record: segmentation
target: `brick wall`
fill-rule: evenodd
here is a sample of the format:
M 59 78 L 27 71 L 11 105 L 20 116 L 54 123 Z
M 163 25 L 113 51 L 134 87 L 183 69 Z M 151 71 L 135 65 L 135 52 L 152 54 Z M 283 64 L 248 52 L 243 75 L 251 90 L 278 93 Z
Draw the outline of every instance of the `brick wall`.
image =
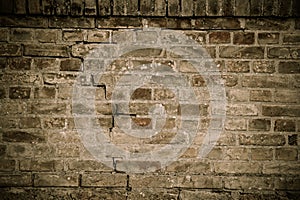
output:
M 300 129 L 300 45 L 299 0 L 206 0 L 151 0 L 39 0 L 18 0 L 10 1 L 0 0 L 0 154 L 0 193 L 3 199 L 297 199 L 300 195 L 299 133 Z M 190 87 L 202 91 L 198 97 L 202 100 L 199 108 L 203 125 L 192 145 L 172 164 L 150 173 L 127 173 L 108 167 L 95 159 L 82 143 L 74 122 L 74 108 L 83 113 L 89 113 L 89 105 L 85 104 L 74 106 L 72 92 L 77 77 L 90 66 L 82 64 L 86 55 L 97 46 L 114 45 L 114 36 L 124 32 L 130 33 L 126 39 L 134 38 L 146 43 L 156 41 L 157 34 L 130 30 L 141 30 L 145 27 L 168 28 L 189 36 L 206 49 L 218 67 L 225 85 L 226 97 L 226 118 L 221 135 L 211 152 L 201 160 L 197 155 L 208 127 L 212 110 L 206 88 L 206 80 L 192 69 L 187 62 L 160 49 L 137 51 L 131 56 L 115 60 L 109 67 L 109 72 L 97 84 L 92 81 L 93 73 L 83 77 L 82 85 L 90 88 L 96 99 L 97 124 L 101 125 L 112 143 L 133 152 L 151 151 L 153 146 L 167 144 L 174 135 L 179 125 L 175 119 L 179 116 L 176 96 L 171 90 L 153 85 L 146 85 L 138 89 L 132 94 L 130 111 L 135 125 L 148 126 L 152 121 L 146 116 L 150 106 L 158 103 L 164 105 L 169 115 L 174 117 L 167 118 L 163 133 L 151 139 L 137 139 L 123 133 L 114 122 L 111 100 L 114 87 L 125 69 L 139 65 L 148 64 L 154 61 L 169 66 L 171 70 L 186 76 Z M 193 115 L 193 105 L 186 105 L 187 110 Z M 177 92 L 184 95 L 183 87 Z M 159 77 L 167 82 L 167 77 Z M 106 55 L 111 53 L 108 48 Z

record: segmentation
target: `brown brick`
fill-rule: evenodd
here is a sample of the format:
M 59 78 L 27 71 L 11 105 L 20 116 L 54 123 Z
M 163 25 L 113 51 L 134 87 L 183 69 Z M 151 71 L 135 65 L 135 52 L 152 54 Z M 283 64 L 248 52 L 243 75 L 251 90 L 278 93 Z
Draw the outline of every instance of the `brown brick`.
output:
M 20 142 L 29 143 L 44 142 L 45 140 L 45 136 L 44 136 L 39 133 L 39 134 L 22 131 L 11 131 L 7 132 L 3 132 L 3 137 L 2 135 L 3 141 L 10 142 Z
M 90 42 L 109 42 L 110 32 L 108 31 L 96 31 L 92 30 L 94 31 L 88 31 L 87 34 L 87 41 Z
M 84 2 L 81 0 L 72 0 L 71 3 L 71 15 L 75 16 L 79 16 L 83 15 L 84 7 Z
M 21 173 L 23 174 L 1 174 L 0 177 L 0 186 L 5 187 L 18 187 L 26 186 L 24 187 L 32 186 L 32 178 L 31 174 L 27 173 L 29 174 Z
M 276 102 L 291 103 L 295 103 L 299 102 L 300 98 L 300 95 L 298 91 L 296 90 L 276 90 L 275 93 L 274 98 Z
M 84 10 L 84 15 L 92 16 L 96 16 L 97 14 L 97 0 L 85 0 L 84 3 L 85 3 Z
M 264 49 L 261 47 L 240 47 L 232 46 L 229 46 L 225 47 L 220 47 L 220 57 L 223 58 L 233 58 L 256 59 L 263 58 L 264 56 Z
M 239 118 L 227 118 L 225 122 L 225 130 L 239 131 L 246 130 L 247 126 L 247 123 L 245 119 Z
M 57 129 L 61 129 L 66 128 L 66 120 L 65 118 L 57 117 L 53 118 L 55 117 L 49 117 L 51 118 L 47 118 L 43 120 L 43 128 L 46 129 L 50 130 Z
M 288 175 L 290 174 L 299 175 L 299 169 L 300 165 L 299 163 L 287 162 L 266 162 L 265 164 L 264 162 L 264 166 L 263 173 L 266 174 L 283 174 Z
M 111 7 L 110 0 L 95 0 L 98 1 L 98 11 L 100 16 L 106 16 L 111 15 Z
M 247 135 L 243 134 L 239 136 L 239 140 L 241 145 L 250 145 L 269 146 L 281 146 L 285 144 L 285 136 L 283 135 L 273 135 L 267 134 L 269 135 L 263 134 L 259 134 Z
M 43 74 L 43 80 L 44 84 L 50 85 L 65 84 L 70 84 L 74 83 L 76 78 L 76 74 L 60 74 L 54 73 L 51 73 L 47 74 Z
M 269 48 L 268 49 L 268 58 L 272 58 L 287 59 L 299 59 L 300 57 L 300 48 L 292 47 L 271 47 Z
M 249 160 L 249 152 L 247 148 L 241 147 L 228 147 L 227 149 L 226 147 L 224 158 L 226 160 Z
M 253 16 L 262 16 L 263 2 L 264 1 L 258 0 L 250 0 L 250 15 Z
M 227 91 L 226 89 L 226 94 L 227 100 L 229 100 L 231 102 L 246 102 L 248 101 L 250 96 L 249 91 L 241 89 L 228 89 Z
M 292 190 L 299 191 L 300 189 L 300 178 L 296 176 L 297 177 L 281 178 L 276 178 L 275 180 L 275 184 L 274 188 L 276 189 L 289 190 L 289 191 Z M 297 199 L 298 197 L 299 196 L 294 197 Z
M 294 132 L 296 129 L 296 125 L 294 120 L 280 119 L 279 119 L 275 121 L 275 124 L 274 131 L 281 132 Z
M 187 0 L 185 1 L 181 1 L 181 16 L 193 16 L 193 7 L 194 3 L 193 0 Z
M 292 74 L 296 73 L 300 73 L 300 62 L 280 62 L 278 66 L 278 72 L 280 73 L 287 74 L 291 73 Z
M 275 71 L 275 63 L 270 61 L 254 61 L 252 64 L 252 68 L 253 72 L 258 73 L 274 73 Z
M 82 30 L 67 30 L 63 31 L 63 40 L 66 41 L 72 42 L 79 41 L 83 41 L 84 39 L 84 31 Z
M 299 117 L 300 115 L 300 107 L 298 106 L 271 106 L 263 105 L 262 108 L 262 114 L 265 116 L 286 116 Z
M 37 128 L 41 127 L 41 123 L 39 118 L 37 117 L 23 117 L 21 118 L 20 119 L 19 124 L 20 128 Z
M 54 171 L 55 169 L 55 165 L 57 165 L 58 161 L 52 160 L 35 160 L 30 159 L 26 160 L 21 160 L 20 163 L 20 170 L 23 171 L 36 171 L 41 172 Z
M 249 61 L 227 61 L 226 63 L 226 67 L 228 72 L 235 72 L 240 73 L 238 72 L 245 73 L 250 72 L 250 65 Z
M 293 146 L 297 146 L 298 144 L 298 140 L 297 142 L 298 138 L 298 135 L 296 134 L 292 134 L 294 135 L 289 135 L 288 138 L 288 144 Z
M 136 200 L 141 199 L 164 199 L 169 200 L 176 199 L 179 194 L 179 192 L 175 189 L 168 189 L 162 188 L 164 189 L 150 188 L 133 188 L 129 194 L 128 192 L 128 199 Z
M 141 175 L 137 174 L 137 175 L 130 176 L 131 186 L 131 187 L 136 188 L 149 188 L 147 187 L 154 188 L 161 188 L 165 187 L 172 188 L 178 186 L 178 177 L 170 175 Z
M 28 141 L 28 143 L 27 144 L 23 143 L 16 144 L 15 142 L 9 143 L 11 144 L 7 146 L 7 156 L 9 157 L 16 158 L 20 159 L 20 158 L 24 159 L 25 158 L 31 158 L 33 156 L 33 152 L 32 143 Z M 34 144 L 37 145 L 37 143 Z M 45 145 L 44 142 L 43 145 Z M 22 140 L 21 142 L 23 142 Z
M 278 15 L 280 16 L 287 17 L 285 16 L 290 16 L 291 12 L 292 2 L 292 0 L 278 0 L 278 11 L 279 9 Z
M 26 0 L 15 0 L 15 13 L 18 14 L 26 14 L 26 6 L 23 5 L 26 5 Z
M 28 41 L 27 42 L 33 41 L 34 37 L 34 32 L 32 30 L 28 29 L 13 29 L 11 34 L 10 39 L 12 41 L 20 42 L 20 41 L 24 42 Z
M 92 18 L 87 17 L 79 18 L 69 18 L 71 17 L 64 18 L 60 17 L 56 17 L 54 18 L 50 18 L 49 21 L 49 26 L 55 28 L 95 28 L 95 20 Z
M 232 174 L 239 173 L 247 173 L 245 174 L 252 173 L 260 173 L 262 169 L 262 165 L 260 163 L 252 162 L 215 162 L 214 164 L 215 172 L 218 173 L 228 173 Z
M 251 151 L 251 159 L 254 160 L 259 160 L 263 161 L 268 160 L 273 160 L 273 149 L 269 148 L 252 148 Z
M 163 1 L 158 0 L 154 0 L 154 10 L 153 15 L 156 16 L 166 16 L 166 3 Z
M 64 60 L 61 60 L 60 69 L 60 71 L 81 71 L 82 69 L 82 61 L 79 59 L 68 59 Z
M 68 160 L 66 164 L 67 164 L 67 166 L 68 170 L 75 171 L 88 171 L 86 172 L 93 171 L 98 171 L 111 172 L 112 170 L 111 168 L 107 166 L 100 162 L 93 160 Z
M 26 58 L 9 58 L 7 61 L 7 67 L 12 70 L 30 70 L 31 68 L 32 59 Z
M 211 199 L 218 199 L 227 200 L 231 199 L 231 195 L 229 193 L 223 192 L 222 193 L 209 191 L 193 190 L 181 190 L 180 193 L 180 199 L 200 200 Z
M 169 172 L 175 172 L 180 173 L 184 172 L 193 173 L 207 173 L 211 172 L 211 167 L 209 163 L 201 161 L 193 161 L 183 160 L 179 160 L 170 164 L 166 169 Z
M 275 19 L 261 18 L 257 19 L 253 18 L 251 19 L 247 19 L 246 22 L 245 28 L 251 30 L 273 30 L 277 31 L 279 30 L 283 31 L 284 30 L 288 30 L 291 26 L 291 20 L 283 19 Z
M 151 89 L 145 88 L 140 88 L 136 89 L 133 93 L 132 92 L 131 99 L 136 100 L 151 100 L 152 94 L 152 93 Z
M 212 32 L 210 33 L 209 34 L 209 43 L 215 44 L 219 44 L 230 43 L 230 32 Z
M 112 17 L 108 18 L 97 18 L 97 28 L 127 28 L 142 27 L 142 21 L 140 18 L 128 17 Z
M 269 177 L 251 177 L 243 176 L 240 176 L 236 177 L 226 177 L 224 180 L 225 184 L 225 188 L 230 189 L 235 189 L 254 190 L 269 190 L 273 189 L 274 185 L 273 184 L 273 178 Z
M 68 49 L 66 46 L 62 45 L 38 44 L 40 45 L 25 45 L 24 55 L 33 56 L 42 56 L 59 57 L 68 57 Z
M 250 119 L 249 122 L 249 128 L 247 128 L 251 131 L 268 131 L 270 130 L 271 122 L 269 119 Z
M 198 29 L 231 29 L 235 30 L 237 29 L 241 29 L 241 23 L 239 19 L 235 18 L 199 18 L 195 20 L 195 24 L 194 28 L 197 30 Z
M 10 171 L 14 171 L 15 169 L 16 162 L 15 160 L 1 159 L 0 166 L 0 170 L 1 172 L 6 171 L 4 172 Z M 1 153 L 0 155 L 2 156 Z
M 250 14 L 250 3 L 249 1 L 239 0 L 235 0 L 235 16 L 249 16 Z
M 207 6 L 207 15 L 210 16 L 220 16 L 222 15 L 221 10 L 222 12 L 221 2 L 217 0 L 213 0 L 206 2 L 208 3 Z
M 254 44 L 254 33 L 246 32 L 236 32 L 238 33 L 234 33 L 233 39 L 233 43 L 236 44 Z
M 199 75 L 194 75 L 192 78 L 192 86 L 195 87 L 204 87 L 206 86 L 206 82 L 203 76 Z
M 78 174 L 68 173 L 36 173 L 38 174 L 34 174 L 34 186 L 41 186 L 45 187 L 50 186 L 68 186 L 66 187 L 74 186 L 78 186 Z
M 259 111 L 258 106 L 254 104 L 229 104 L 228 106 L 227 104 L 227 108 L 226 112 L 228 116 L 257 116 Z
M 126 187 L 127 183 L 127 175 L 125 174 L 113 174 L 109 173 L 105 174 L 93 173 L 84 173 L 82 176 L 82 186 L 86 186 L 109 187 Z
M 30 98 L 31 88 L 25 87 L 13 87 L 9 88 L 9 98 L 12 99 L 28 99 Z
M 66 112 L 66 104 L 64 103 L 57 103 L 50 102 L 46 103 L 35 103 L 31 105 L 31 112 L 34 114 L 65 114 Z
M 292 161 L 296 161 L 298 158 L 298 152 L 296 148 L 276 148 L 275 151 L 275 159 L 279 160 Z
M 250 93 L 250 101 L 266 102 L 268 102 L 272 101 L 272 94 L 270 90 L 251 90 Z
M 193 175 L 191 176 L 179 176 L 178 179 L 178 187 L 183 188 L 201 188 L 205 189 L 212 188 L 216 189 L 218 188 L 222 188 L 223 184 L 222 183 L 222 177 L 218 176 L 205 176 L 197 175 Z
M 54 87 L 44 87 L 42 88 L 35 88 L 34 93 L 34 98 L 37 99 L 54 99 L 56 94 L 56 91 Z
M 48 20 L 47 18 L 39 17 L 33 17 L 15 16 L 1 16 L 0 19 L 0 23 L 2 26 L 19 27 L 36 27 L 47 28 L 48 26 Z
M 28 9 L 30 14 L 41 14 L 41 6 L 39 1 L 33 0 L 28 0 Z M 24 4 L 23 6 L 25 7 Z
M 255 88 L 253 87 L 268 88 L 286 88 L 290 87 L 290 85 L 289 78 L 285 76 L 270 76 L 266 75 L 264 76 L 244 76 L 242 79 L 242 86 L 244 87 L 248 87 Z
M 35 58 L 33 59 L 33 63 L 32 65 L 35 70 L 40 71 L 58 71 L 59 67 L 58 62 L 58 60 L 53 58 Z
M 0 41 L 7 42 L 8 40 L 9 33 L 9 29 L 4 28 L 0 28 L 0 32 L 1 38 L 0 36 Z
M 155 89 L 154 92 L 154 97 L 153 95 L 154 100 L 163 100 L 174 99 L 176 97 L 173 91 L 168 89 Z
M 300 42 L 300 34 L 298 33 L 290 33 L 288 34 L 284 34 L 283 37 L 283 43 L 286 44 L 299 44 Z
M 206 14 L 206 1 L 204 0 L 197 0 L 199 1 L 195 1 L 194 4 L 194 15 L 197 16 L 205 16 Z
M 2 99 L 6 98 L 7 94 L 6 96 L 6 90 L 2 88 L 0 88 L 0 99 Z
M 278 44 L 279 42 L 279 33 L 258 33 L 258 44 Z
M 0 46 L 0 56 L 21 56 L 22 52 L 21 50 L 21 46 L 19 45 L 13 44 L 9 44 L 1 43 Z M 0 23 L 1 25 L 1 21 Z
M 40 42 L 43 43 L 53 43 L 57 42 L 58 34 L 58 30 L 52 30 L 46 29 L 48 30 L 35 30 L 35 39 Z

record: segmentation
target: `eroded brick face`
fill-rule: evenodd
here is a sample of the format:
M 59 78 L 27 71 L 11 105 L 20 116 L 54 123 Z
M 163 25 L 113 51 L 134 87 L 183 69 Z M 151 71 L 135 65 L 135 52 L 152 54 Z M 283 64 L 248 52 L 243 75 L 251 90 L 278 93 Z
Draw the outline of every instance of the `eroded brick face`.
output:
M 0 0 L 0 195 L 5 199 L 186 199 L 298 199 L 300 195 L 299 133 L 300 129 L 300 46 L 299 0 L 208 0 L 170 0 L 166 1 L 158 0 L 39 0 Z M 83 144 L 74 112 L 82 116 L 80 127 L 100 126 L 111 144 L 132 153 L 144 153 L 154 151 L 172 142 L 180 126 L 187 132 L 194 125 L 192 120 L 182 126 L 180 119 L 183 114 L 190 117 L 201 116 L 201 124 L 191 145 L 172 163 L 154 172 L 142 173 L 126 173 L 121 166 L 130 166 L 129 162 L 122 158 L 114 158 L 114 167 L 110 168 L 95 158 Z M 131 42 L 135 41 L 141 44 L 172 44 L 181 40 L 167 31 L 179 31 L 206 50 L 216 67 L 204 62 L 204 74 L 199 74 L 190 61 L 162 48 L 136 49 L 118 58 L 116 44 L 121 41 Z M 220 98 L 219 92 L 211 94 L 208 88 L 211 84 L 222 84 L 226 94 L 226 118 L 220 123 L 213 124 L 212 129 L 222 131 L 212 150 L 205 158 L 199 159 L 197 156 L 211 123 L 212 113 L 218 113 L 220 108 L 212 106 L 212 98 Z M 153 72 L 150 83 L 142 85 L 130 92 L 131 84 L 144 78 L 138 73 L 131 77 L 125 73 L 131 69 L 145 70 L 154 63 L 159 63 L 164 73 Z M 157 104 L 162 106 L 167 116 L 164 123 L 155 120 L 149 115 Z M 160 131 L 152 137 L 141 138 L 126 134 L 129 129 L 143 133 L 159 127 Z M 139 170 L 149 167 L 159 168 L 160 162 L 137 162 L 134 167 Z M 130 100 L 127 111 L 124 104 L 114 108 L 113 99 Z M 207 74 L 213 74 L 217 68 L 222 81 L 207 78 Z M 73 93 L 75 83 L 85 88 L 80 95 Z M 193 88 L 199 104 L 188 102 L 193 97 L 188 87 Z M 121 80 L 125 86 L 122 91 L 116 94 L 114 89 Z M 196 51 L 188 45 L 179 47 L 190 53 Z M 104 62 L 86 57 L 92 52 Z M 151 27 L 169 29 L 165 32 L 147 29 Z M 93 110 L 96 118 L 88 117 Z M 97 73 L 105 68 L 104 76 Z M 81 98 L 85 101 L 72 102 Z M 103 51 L 96 51 L 100 47 Z

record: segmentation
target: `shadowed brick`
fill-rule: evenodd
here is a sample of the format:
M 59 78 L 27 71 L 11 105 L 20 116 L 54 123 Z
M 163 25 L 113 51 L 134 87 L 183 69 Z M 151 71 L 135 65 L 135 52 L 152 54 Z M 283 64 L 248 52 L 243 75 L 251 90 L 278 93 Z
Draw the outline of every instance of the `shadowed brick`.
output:
M 269 48 L 268 49 L 268 58 L 272 58 L 287 59 L 299 59 L 300 57 L 300 48 L 288 47 L 271 47 Z
M 43 135 L 39 134 L 35 134 L 27 132 L 21 131 L 11 131 L 7 132 L 4 132 L 2 138 L 3 136 L 3 141 L 10 142 L 23 142 L 28 143 L 43 142 L 45 141 L 45 137 Z
M 252 131 L 269 131 L 271 126 L 271 121 L 267 119 L 251 119 L 249 122 L 249 130 Z
M 265 116 L 292 116 L 299 117 L 300 115 L 300 107 L 298 106 L 270 106 L 264 105 L 266 106 L 262 106 L 262 114 Z
M 230 32 L 213 32 L 209 34 L 209 42 L 213 44 L 217 44 L 230 43 Z
M 296 161 L 298 158 L 298 152 L 296 148 L 276 148 L 275 151 L 275 159 L 279 160 L 292 161 Z
M 31 68 L 32 59 L 26 58 L 11 58 L 7 60 L 7 66 L 9 69 L 16 70 L 30 70 Z
M 9 89 L 9 98 L 12 99 L 29 99 L 30 97 L 31 92 L 31 88 L 25 87 L 12 87 L 10 88 Z
M 123 174 L 114 174 L 106 173 L 108 174 L 90 173 L 84 173 L 82 176 L 82 186 L 91 187 L 91 186 L 104 187 L 125 187 L 127 183 L 127 175 Z
M 42 187 L 49 186 L 68 186 L 66 187 L 74 186 L 78 186 L 78 180 L 79 182 L 78 175 L 79 174 L 67 173 L 36 173 L 38 174 L 34 174 L 34 186 L 39 186 L 37 187 L 44 186 Z
M 82 61 L 79 59 L 65 59 L 67 60 L 62 60 L 60 66 L 60 71 L 81 71 L 82 69 Z
M 24 187 L 32 186 L 32 178 L 30 173 L 25 173 L 27 174 L 4 174 L 0 175 L 0 186 L 5 187 L 18 187 L 26 186 Z
M 278 66 L 278 71 L 279 73 L 288 74 L 300 73 L 300 62 L 280 62 Z
M 274 130 L 278 132 L 278 131 L 283 132 L 294 132 L 296 129 L 296 125 L 294 120 L 287 120 L 283 119 L 279 119 L 275 121 L 275 126 Z
M 244 32 L 237 32 L 239 33 L 234 33 L 233 39 L 233 43 L 236 44 L 254 44 L 255 39 L 254 38 L 254 33 Z
M 12 44 L 2 44 L 4 43 L 0 44 L 0 56 L 21 56 L 21 47 L 20 45 Z M 0 23 L 1 25 L 1 20 Z
M 223 58 L 241 58 L 256 59 L 263 58 L 264 56 L 264 49 L 261 47 L 243 47 L 229 46 L 227 47 L 220 47 L 220 57 Z
M 279 42 L 279 33 L 258 33 L 258 43 L 261 44 L 278 44 Z

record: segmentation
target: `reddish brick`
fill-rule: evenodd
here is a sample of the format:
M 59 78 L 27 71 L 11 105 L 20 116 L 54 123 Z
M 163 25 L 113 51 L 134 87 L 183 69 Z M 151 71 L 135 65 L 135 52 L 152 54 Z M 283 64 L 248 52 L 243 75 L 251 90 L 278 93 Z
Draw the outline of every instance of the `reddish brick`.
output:
M 219 44 L 230 43 L 230 32 L 211 32 L 213 33 L 209 33 L 209 43 L 215 44 Z

